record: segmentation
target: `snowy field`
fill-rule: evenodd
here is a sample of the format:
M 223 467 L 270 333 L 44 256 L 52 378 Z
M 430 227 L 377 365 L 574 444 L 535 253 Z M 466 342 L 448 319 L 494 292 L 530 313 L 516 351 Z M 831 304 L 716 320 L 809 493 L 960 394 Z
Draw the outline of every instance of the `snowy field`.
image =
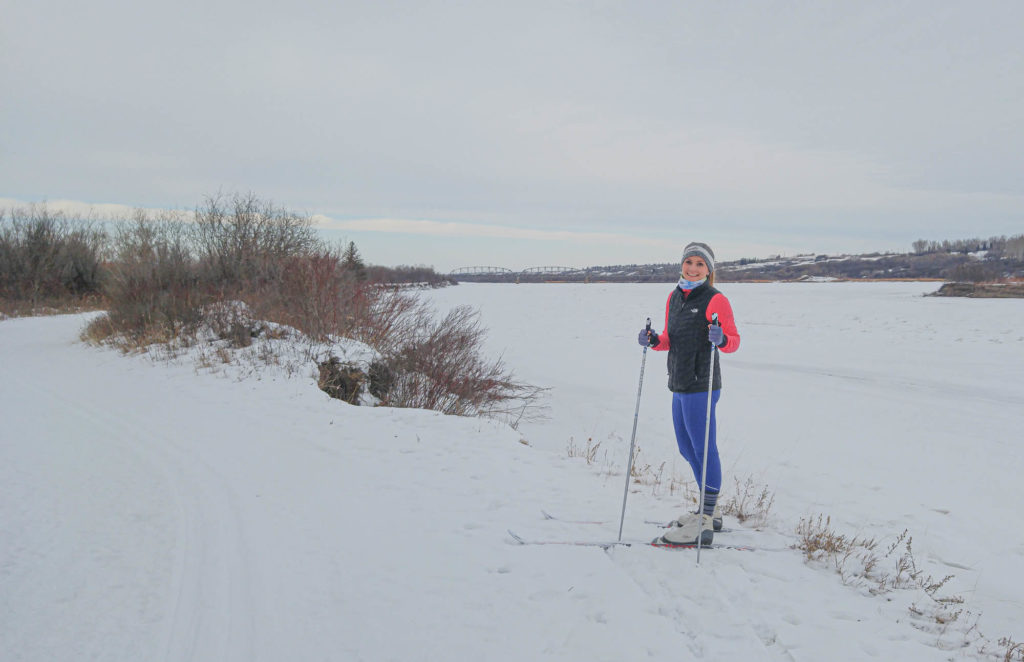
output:
M 756 530 L 731 520 L 715 542 L 755 545 L 766 551 L 706 550 L 698 568 L 692 551 L 515 545 L 505 530 L 535 539 L 615 539 L 641 360 L 635 335 L 648 315 L 660 331 L 669 285 L 462 285 L 426 295 L 442 310 L 461 303 L 480 308 L 490 347 L 524 380 L 550 388 L 547 420 L 522 420 L 517 430 L 493 422 L 439 416 L 431 412 L 347 406 L 326 397 L 310 379 L 268 374 L 244 380 L 84 346 L 76 339 L 88 316 L 5 320 L 0 329 L 0 660 L 20 660 L 517 660 L 975 660 L 984 637 L 1024 640 L 1024 446 L 1024 301 L 923 298 L 935 283 L 725 284 L 743 339 L 739 353 L 723 356 L 724 394 L 718 410 L 725 481 L 750 477 L 776 494 L 768 522 Z M 824 513 L 840 533 L 879 538 L 881 550 L 908 528 L 918 568 L 938 578 L 954 574 L 942 593 L 961 595 L 970 614 L 945 627 L 908 609 L 926 610 L 930 598 L 918 589 L 872 595 L 866 585 L 845 585 L 835 571 L 790 549 L 799 519 Z M 682 477 L 686 466 L 674 454 L 663 353 L 649 352 L 637 433 L 641 462 Z M 660 532 L 644 520 L 673 518 L 684 505 L 661 484 L 636 485 L 630 495 L 623 538 L 650 539 Z M 567 452 L 588 442 L 601 444 L 591 463 Z M 602 520 L 603 525 L 545 521 L 542 508 L 567 519 Z

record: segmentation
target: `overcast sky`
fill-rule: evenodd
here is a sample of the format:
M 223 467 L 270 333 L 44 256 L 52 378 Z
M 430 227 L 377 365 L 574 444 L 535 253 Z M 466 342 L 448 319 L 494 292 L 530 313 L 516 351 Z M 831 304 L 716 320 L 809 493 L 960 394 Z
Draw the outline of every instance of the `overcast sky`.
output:
M 368 262 L 380 264 L 429 264 L 443 270 L 480 264 L 512 268 L 676 261 L 688 240 L 708 241 L 722 259 L 813 252 L 906 251 L 913 240 L 1024 234 L 1024 2 L 861 2 L 531 2 L 180 1 L 176 2 L 0 0 L 0 203 L 41 200 L 188 210 L 216 191 L 246 191 L 317 219 L 331 236 L 355 241 Z

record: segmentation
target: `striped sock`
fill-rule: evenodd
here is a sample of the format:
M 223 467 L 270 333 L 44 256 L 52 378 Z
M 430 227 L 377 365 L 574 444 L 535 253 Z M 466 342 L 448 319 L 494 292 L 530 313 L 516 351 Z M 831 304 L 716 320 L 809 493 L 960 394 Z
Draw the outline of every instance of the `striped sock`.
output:
M 714 511 L 718 498 L 719 494 L 717 491 L 713 492 L 708 489 L 705 493 L 703 508 L 703 514 L 709 516 L 713 516 Z

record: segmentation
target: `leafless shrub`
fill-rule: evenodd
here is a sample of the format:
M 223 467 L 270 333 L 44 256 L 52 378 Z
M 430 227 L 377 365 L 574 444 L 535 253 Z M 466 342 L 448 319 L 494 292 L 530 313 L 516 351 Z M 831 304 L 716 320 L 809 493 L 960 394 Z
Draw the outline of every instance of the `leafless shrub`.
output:
M 131 221 L 119 228 L 114 237 L 114 257 L 107 289 L 109 304 L 108 314 L 94 321 L 93 325 L 106 327 L 128 344 L 144 346 L 156 342 L 161 342 L 194 332 L 201 319 L 201 307 L 212 299 L 199 285 L 196 263 L 191 253 L 186 228 L 170 216 L 151 218 L 143 210 L 137 210 Z M 97 331 L 90 331 L 88 335 L 102 335 Z
M 107 289 L 110 304 L 108 314 L 95 320 L 82 335 L 94 342 L 112 342 L 128 352 L 157 343 L 182 347 L 194 342 L 200 330 L 208 330 L 234 348 L 246 348 L 245 358 L 278 365 L 280 359 L 271 343 L 251 343 L 268 329 L 262 322 L 275 322 L 301 331 L 310 348 L 346 337 L 362 341 L 381 353 L 362 378 L 382 404 L 399 407 L 419 407 L 460 415 L 480 415 L 504 418 L 514 425 L 525 416 L 537 416 L 542 409 L 537 405 L 542 389 L 517 381 L 502 361 L 483 358 L 484 331 L 475 312 L 459 307 L 440 320 L 414 293 L 367 282 L 364 266 L 353 243 L 343 250 L 326 246 L 318 240 L 309 218 L 294 214 L 250 195 L 210 196 L 194 211 L 194 223 L 182 224 L 179 216 L 150 217 L 141 210 L 114 237 L 112 269 Z M 318 372 L 320 385 L 343 390 L 343 399 L 353 401 L 350 392 L 323 374 L 323 365 Z M 222 347 L 215 350 L 222 362 L 230 353 Z M 218 362 L 203 354 L 211 367 Z M 314 358 L 312 348 L 305 360 Z
M 421 325 L 432 320 L 434 313 L 424 302 L 412 293 L 399 288 L 363 285 L 357 296 L 353 296 L 350 305 L 351 324 L 348 330 L 351 337 L 374 347 L 384 355 L 390 357 L 403 354 L 402 347 L 417 340 L 422 334 Z
M 102 274 L 102 257 L 106 240 L 105 234 L 84 218 L 69 218 L 61 212 L 51 212 L 46 204 L 33 204 L 26 207 L 0 210 L 0 299 L 19 303 L 18 309 L 30 311 L 45 304 L 63 308 L 69 305 L 80 305 L 84 297 L 94 297 L 100 293 Z M 16 307 L 9 303 L 6 308 L 12 310 Z
M 259 199 L 253 193 L 241 194 L 237 193 L 227 197 L 220 194 L 207 197 L 194 214 L 195 241 L 204 280 L 226 288 L 243 287 L 254 289 L 280 278 L 289 258 L 310 255 L 321 245 L 309 217 L 298 215 Z
M 398 336 L 385 341 L 384 358 L 394 377 L 393 386 L 382 398 L 382 405 L 425 408 L 458 415 L 480 415 L 496 417 L 519 414 L 523 402 L 534 402 L 540 395 L 541 389 L 517 381 L 505 367 L 500 358 L 492 361 L 482 357 L 482 348 L 485 332 L 479 323 L 478 314 L 467 307 L 457 307 L 440 320 L 433 318 L 425 307 L 415 307 L 409 310 L 409 316 L 395 318 L 394 323 Z
M 245 301 L 263 319 L 274 319 L 308 329 L 315 338 L 327 335 L 325 315 L 339 306 L 340 294 L 337 275 L 319 279 L 317 269 L 331 273 L 336 270 L 337 256 L 320 249 L 308 220 L 260 201 L 250 194 L 229 198 L 211 197 L 194 213 L 195 223 L 185 224 L 179 215 L 169 213 L 152 218 L 141 209 L 115 233 L 110 281 L 106 290 L 110 301 L 108 320 L 97 320 L 96 324 L 109 324 L 127 346 L 193 335 L 204 323 L 239 347 L 248 345 L 246 327 L 234 308 L 209 306 L 212 302 Z
M 246 297 L 257 316 L 295 327 L 317 341 L 326 341 L 333 336 L 353 337 L 355 331 L 365 325 L 371 301 L 377 293 L 356 279 L 343 265 L 338 250 L 319 246 L 309 254 L 283 258 L 278 279 L 264 284 Z

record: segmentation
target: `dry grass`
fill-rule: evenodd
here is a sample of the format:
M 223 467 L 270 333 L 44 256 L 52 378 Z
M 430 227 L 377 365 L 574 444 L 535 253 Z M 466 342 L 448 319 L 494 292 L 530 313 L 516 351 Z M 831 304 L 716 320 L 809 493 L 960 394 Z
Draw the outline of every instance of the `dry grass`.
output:
M 840 534 L 832 528 L 830 518 L 819 514 L 816 518 L 801 519 L 796 530 L 798 537 L 797 548 L 802 551 L 808 561 L 817 560 L 831 564 L 846 584 L 866 587 L 871 593 L 880 594 L 899 589 L 920 589 L 937 605 L 942 607 L 941 614 L 933 609 L 928 611 L 941 623 L 955 621 L 959 613 L 948 609 L 964 602 L 961 596 L 944 596 L 939 593 L 954 576 L 948 575 L 938 579 L 918 568 L 912 548 L 913 539 L 907 530 L 896 536 L 883 552 L 879 551 L 878 539 Z
M 699 491 L 692 479 L 671 470 L 669 463 L 664 461 L 656 465 L 647 462 L 642 459 L 642 447 L 637 446 L 632 472 L 633 482 L 637 484 L 650 486 L 652 496 L 666 495 L 679 498 L 686 503 L 696 504 L 699 498 Z
M 585 460 L 588 465 L 593 465 L 597 457 L 597 453 L 601 446 L 601 442 L 594 442 L 591 436 L 587 438 L 585 445 L 580 446 L 571 436 L 568 443 L 567 452 L 569 458 L 581 458 Z
M 804 553 L 806 560 L 816 560 L 829 559 L 839 569 L 853 556 L 862 554 L 873 555 L 878 543 L 873 539 L 868 539 L 857 537 L 849 537 L 838 533 L 831 528 L 831 519 L 819 514 L 817 518 L 801 519 L 796 530 L 798 537 L 797 548 Z
M 775 496 L 767 487 L 756 482 L 752 477 L 748 477 L 742 483 L 738 478 L 734 479 L 735 489 L 732 494 L 726 494 L 723 500 L 722 507 L 723 515 L 733 516 L 742 523 L 754 526 L 764 525 L 774 504 Z
M 841 534 L 833 528 L 830 517 L 819 515 L 801 520 L 796 528 L 797 541 L 794 547 L 802 552 L 807 562 L 828 566 L 837 573 L 844 584 L 860 589 L 870 595 L 884 595 L 899 591 L 917 591 L 921 597 L 908 605 L 914 627 L 936 636 L 936 646 L 943 649 L 973 649 L 986 660 L 995 656 L 1006 662 L 1024 662 L 1024 644 L 1005 636 L 995 644 L 978 630 L 979 615 L 968 610 L 961 595 L 947 592 L 954 575 L 934 576 L 918 566 L 913 549 L 913 539 L 906 529 L 883 547 L 878 538 Z M 735 493 L 722 495 L 723 514 L 748 524 L 757 526 L 766 524 L 775 499 L 773 492 L 752 477 L 735 480 Z M 666 463 L 654 467 L 640 459 L 642 451 L 637 447 L 631 479 L 634 484 L 651 486 L 653 494 L 679 494 L 690 508 L 695 508 L 700 494 L 692 480 L 666 474 Z M 567 456 L 584 459 L 590 465 L 598 462 L 601 443 L 589 438 L 581 445 L 570 438 Z M 614 474 L 614 462 L 609 461 L 605 452 L 602 460 L 609 475 Z
M 894 537 L 891 543 L 881 552 L 877 539 L 842 535 L 832 528 L 830 518 L 820 515 L 801 520 L 797 528 L 798 540 L 796 547 L 803 552 L 807 560 L 828 564 L 838 573 L 845 584 L 861 588 L 873 595 L 889 594 L 895 591 L 915 591 L 922 595 L 908 606 L 913 626 L 936 636 L 936 646 L 943 649 L 957 649 L 974 648 L 979 655 L 988 658 L 995 654 L 1005 661 L 1024 662 L 1024 643 L 1018 643 L 1007 637 L 998 640 L 999 653 L 991 652 L 997 646 L 979 631 L 977 624 L 980 616 L 967 609 L 962 595 L 945 592 L 954 575 L 933 576 L 918 566 L 913 550 L 913 539 L 906 530 Z
M 685 476 L 671 469 L 667 461 L 655 465 L 645 461 L 642 447 L 638 444 L 634 450 L 631 478 L 632 484 L 650 487 L 652 496 L 671 496 L 679 499 L 695 510 L 699 499 L 699 489 L 689 473 L 689 466 L 684 466 Z M 734 517 L 748 526 L 757 527 L 767 523 L 775 498 L 774 494 L 768 487 L 757 482 L 751 475 L 744 479 L 734 478 L 735 489 L 733 493 L 724 492 L 720 500 L 723 515 Z M 571 436 L 567 444 L 567 457 L 583 459 L 588 465 L 598 464 L 601 442 L 588 437 L 582 445 Z M 600 456 L 602 471 L 608 475 L 615 475 L 619 470 L 615 459 L 609 459 L 607 449 Z
M 106 309 L 106 301 L 98 295 L 82 296 L 68 295 L 48 298 L 36 301 L 0 297 L 0 320 L 8 318 L 48 316 L 100 311 Z
M 1004 662 L 1024 662 L 1024 642 L 1016 642 L 1006 636 L 998 641 L 999 646 L 1005 649 L 1002 658 Z

